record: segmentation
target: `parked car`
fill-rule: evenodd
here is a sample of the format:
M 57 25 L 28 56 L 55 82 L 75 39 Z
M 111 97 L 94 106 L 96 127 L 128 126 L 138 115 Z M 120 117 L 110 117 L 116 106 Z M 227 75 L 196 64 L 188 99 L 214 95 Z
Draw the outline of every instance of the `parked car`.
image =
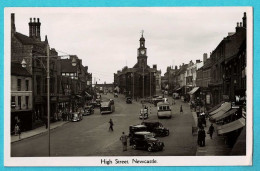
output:
M 173 93 L 173 99 L 180 99 L 180 97 L 179 93 Z
M 132 102 L 132 98 L 131 97 L 127 97 L 126 99 L 126 103 L 129 104 L 133 103 Z
M 85 106 L 83 115 L 85 116 L 90 115 L 94 113 L 94 109 L 92 105 L 88 106 Z
M 118 93 L 114 93 L 114 97 L 118 97 Z
M 130 147 L 131 145 L 133 149 L 144 149 L 150 151 L 148 152 L 155 151 L 162 151 L 164 147 L 164 143 L 155 138 L 154 139 L 154 134 L 150 132 L 144 131 L 142 132 L 135 132 L 131 138 L 130 136 Z
M 156 135 L 155 136 L 161 137 L 162 136 L 168 136 L 170 132 L 169 133 L 169 129 L 165 128 L 164 127 L 160 122 L 142 122 L 141 124 L 146 126 L 147 127 L 147 131 L 152 132 Z
M 101 99 L 96 99 L 96 107 L 100 107 L 101 105 L 101 101 L 102 103 Z
M 139 125 L 130 125 L 129 128 L 129 137 L 131 138 L 135 132 L 140 132 L 147 131 L 147 126 L 146 126 L 142 124 L 137 124 Z
M 148 110 L 146 109 L 141 109 L 140 112 L 139 119 L 147 119 L 148 117 Z
M 157 114 L 158 118 L 166 117 L 167 118 L 171 118 L 172 116 L 172 111 L 169 103 L 167 102 L 159 102 L 157 105 Z
M 82 120 L 83 118 L 82 114 L 79 112 L 74 112 L 72 113 L 72 117 L 71 121 L 73 122 L 77 122 Z
M 90 105 L 93 106 L 94 109 L 97 105 L 97 102 L 96 101 L 92 101 L 91 100 Z

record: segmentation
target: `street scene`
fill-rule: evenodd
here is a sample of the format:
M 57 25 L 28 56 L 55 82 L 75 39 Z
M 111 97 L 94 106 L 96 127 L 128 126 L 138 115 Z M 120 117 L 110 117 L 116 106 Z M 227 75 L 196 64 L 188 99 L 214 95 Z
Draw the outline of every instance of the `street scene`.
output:
M 146 8 L 104 9 L 85 8 L 77 10 L 71 10 L 71 15 L 52 11 L 48 14 L 42 10 L 23 13 L 18 11 L 10 14 L 11 53 L 10 62 L 11 77 L 10 134 L 10 157 L 55 157 L 84 156 L 236 156 L 246 155 L 247 75 L 247 8 L 203 9 L 198 8 L 188 11 L 190 15 L 184 14 L 187 9 L 167 8 L 150 9 Z M 172 23 L 168 23 L 169 19 L 173 19 Z M 218 28 L 219 23 L 224 27 Z

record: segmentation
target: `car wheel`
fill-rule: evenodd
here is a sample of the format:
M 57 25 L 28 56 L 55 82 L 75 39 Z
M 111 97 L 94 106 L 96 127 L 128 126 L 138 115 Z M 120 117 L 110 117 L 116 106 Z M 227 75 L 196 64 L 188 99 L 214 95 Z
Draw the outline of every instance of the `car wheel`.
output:
M 150 146 L 148 146 L 148 151 L 151 152 L 152 152 L 152 147 Z
M 169 131 L 166 131 L 166 134 L 164 135 L 169 136 Z
M 135 144 L 131 147 L 135 150 L 136 149 L 136 145 Z

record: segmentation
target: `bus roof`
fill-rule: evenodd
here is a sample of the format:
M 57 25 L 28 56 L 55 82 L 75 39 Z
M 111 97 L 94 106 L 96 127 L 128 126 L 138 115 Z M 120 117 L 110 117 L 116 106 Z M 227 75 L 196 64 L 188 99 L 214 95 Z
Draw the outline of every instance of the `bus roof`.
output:
M 156 105 L 158 106 L 165 105 L 169 105 L 169 103 L 167 102 L 160 102 Z

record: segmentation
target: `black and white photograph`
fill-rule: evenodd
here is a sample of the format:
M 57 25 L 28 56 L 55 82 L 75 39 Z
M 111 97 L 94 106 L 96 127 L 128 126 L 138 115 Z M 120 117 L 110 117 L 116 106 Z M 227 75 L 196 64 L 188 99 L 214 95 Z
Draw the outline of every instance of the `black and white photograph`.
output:
M 156 165 L 221 165 L 249 165 L 252 161 L 252 81 L 252 41 L 253 9 L 249 7 L 109 7 L 63 8 L 22 8 L 5 8 L 5 108 L 5 156 L 7 165 L 34 166 L 58 165 L 63 166 L 139 166 L 147 164 Z M 210 157 L 206 160 L 201 160 L 203 156 Z

